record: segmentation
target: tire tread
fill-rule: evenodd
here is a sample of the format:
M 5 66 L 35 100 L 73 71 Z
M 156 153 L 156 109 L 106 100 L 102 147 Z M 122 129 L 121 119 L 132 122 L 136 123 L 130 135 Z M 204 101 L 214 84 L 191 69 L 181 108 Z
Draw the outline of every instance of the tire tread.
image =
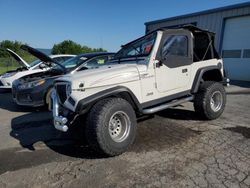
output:
M 220 83 L 212 81 L 206 81 L 202 83 L 201 84 L 199 88 L 198 93 L 196 93 L 194 101 L 194 108 L 197 114 L 198 114 L 203 118 L 209 120 L 215 119 L 219 117 L 222 113 L 224 111 L 226 100 L 226 96 L 224 87 Z M 223 96 L 223 100 L 224 100 L 220 111 L 218 112 L 212 112 L 210 111 L 208 106 L 207 101 L 210 96 L 212 91 L 214 90 L 216 89 L 220 90 Z
M 110 111 L 110 107 L 114 106 L 115 105 L 129 105 L 132 111 L 133 109 L 129 103 L 125 100 L 121 98 L 108 98 L 100 101 L 95 104 L 90 111 L 87 117 L 86 132 L 86 138 L 90 146 L 96 151 L 100 153 L 105 154 L 109 156 L 113 156 L 118 155 L 122 153 L 122 151 L 116 151 L 109 147 L 108 141 L 105 137 L 103 133 L 101 121 L 107 113 L 106 112 Z M 128 148 L 131 144 L 130 144 L 126 147 L 121 149 L 123 150 L 127 150 Z M 135 135 L 132 139 L 130 142 L 133 143 Z M 131 118 L 135 118 L 135 115 L 134 117 Z M 136 125 L 131 125 L 134 126 Z

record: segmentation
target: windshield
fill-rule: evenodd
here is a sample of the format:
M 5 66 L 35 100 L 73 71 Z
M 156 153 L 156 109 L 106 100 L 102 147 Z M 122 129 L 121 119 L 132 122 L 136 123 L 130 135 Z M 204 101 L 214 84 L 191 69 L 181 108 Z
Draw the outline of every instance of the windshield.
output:
M 149 35 L 145 36 L 142 38 L 126 45 L 115 55 L 114 59 L 119 59 L 133 57 L 144 57 L 149 55 L 150 54 L 155 42 L 156 36 L 156 32 L 153 33 Z
M 66 68 L 67 72 L 69 72 L 79 66 L 87 60 L 88 60 L 88 58 L 83 56 L 77 56 L 75 57 L 70 59 L 64 62 L 60 63 L 60 64 Z M 57 69 L 61 69 L 63 68 L 58 65 L 57 65 L 52 69 L 56 70 L 55 69 L 59 70 Z
M 38 59 L 34 61 L 29 64 L 30 66 L 31 67 L 32 67 L 40 63 L 42 61 Z

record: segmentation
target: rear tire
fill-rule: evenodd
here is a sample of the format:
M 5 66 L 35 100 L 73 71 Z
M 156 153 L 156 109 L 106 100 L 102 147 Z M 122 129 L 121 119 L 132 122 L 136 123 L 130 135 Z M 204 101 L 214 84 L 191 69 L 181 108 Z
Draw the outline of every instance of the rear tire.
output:
M 223 112 L 225 108 L 226 100 L 226 93 L 224 88 L 223 85 L 217 82 L 210 81 L 206 81 L 201 84 L 199 88 L 198 93 L 196 93 L 194 101 L 194 108 L 197 113 L 202 117 L 206 119 L 211 120 L 218 118 Z
M 86 138 L 90 146 L 95 150 L 101 153 L 105 154 L 109 156 L 115 156 L 125 152 L 134 141 L 136 134 L 136 123 L 137 125 L 136 116 L 134 110 L 130 104 L 126 100 L 119 98 L 109 98 L 101 101 L 95 104 L 90 111 L 87 117 L 86 132 Z

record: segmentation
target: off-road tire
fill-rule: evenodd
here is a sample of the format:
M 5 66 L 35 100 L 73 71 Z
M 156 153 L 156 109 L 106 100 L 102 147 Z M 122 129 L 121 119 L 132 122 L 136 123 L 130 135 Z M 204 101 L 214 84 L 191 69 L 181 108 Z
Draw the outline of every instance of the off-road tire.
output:
M 194 108 L 197 114 L 201 116 L 203 118 L 208 120 L 212 120 L 218 118 L 223 112 L 225 108 L 226 100 L 226 93 L 224 88 L 222 84 L 217 82 L 210 81 L 206 81 L 202 83 L 201 84 L 198 91 L 195 95 L 194 104 Z M 218 101 L 217 110 L 214 106 L 212 101 L 210 100 L 215 101 L 211 99 L 215 94 L 219 96 L 218 99 L 219 102 L 221 98 L 221 105 Z
M 115 156 L 120 154 L 124 152 L 131 146 L 134 141 L 136 134 L 136 128 L 137 124 L 135 112 L 131 105 L 125 100 L 121 98 L 109 98 L 101 101 L 95 104 L 91 109 L 87 116 L 85 133 L 88 144 L 95 150 L 100 153 L 104 154 L 108 156 Z M 126 117 L 126 121 L 129 125 L 129 131 L 124 136 L 124 140 L 118 141 L 114 141 L 111 135 L 110 125 L 113 127 L 114 119 L 118 113 L 121 113 L 121 119 Z M 122 124 L 115 127 L 120 126 L 120 130 L 122 130 Z M 124 120 L 119 122 L 125 122 Z

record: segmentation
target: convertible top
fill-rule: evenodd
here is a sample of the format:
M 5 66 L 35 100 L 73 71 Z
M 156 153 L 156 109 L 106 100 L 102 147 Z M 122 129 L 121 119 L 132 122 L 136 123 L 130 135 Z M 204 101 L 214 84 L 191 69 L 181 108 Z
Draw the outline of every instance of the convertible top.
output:
M 149 35 L 150 35 L 155 32 L 160 31 L 174 30 L 181 29 L 188 30 L 192 32 L 193 34 L 200 33 L 206 33 L 210 36 L 214 37 L 215 33 L 207 30 L 205 30 L 190 24 L 188 24 L 186 25 L 173 27 L 169 28 L 165 27 L 159 28 L 155 30 L 150 32 L 143 36 L 124 45 L 120 46 L 122 47 L 130 45 L 130 44 L 142 39 L 143 38 Z

